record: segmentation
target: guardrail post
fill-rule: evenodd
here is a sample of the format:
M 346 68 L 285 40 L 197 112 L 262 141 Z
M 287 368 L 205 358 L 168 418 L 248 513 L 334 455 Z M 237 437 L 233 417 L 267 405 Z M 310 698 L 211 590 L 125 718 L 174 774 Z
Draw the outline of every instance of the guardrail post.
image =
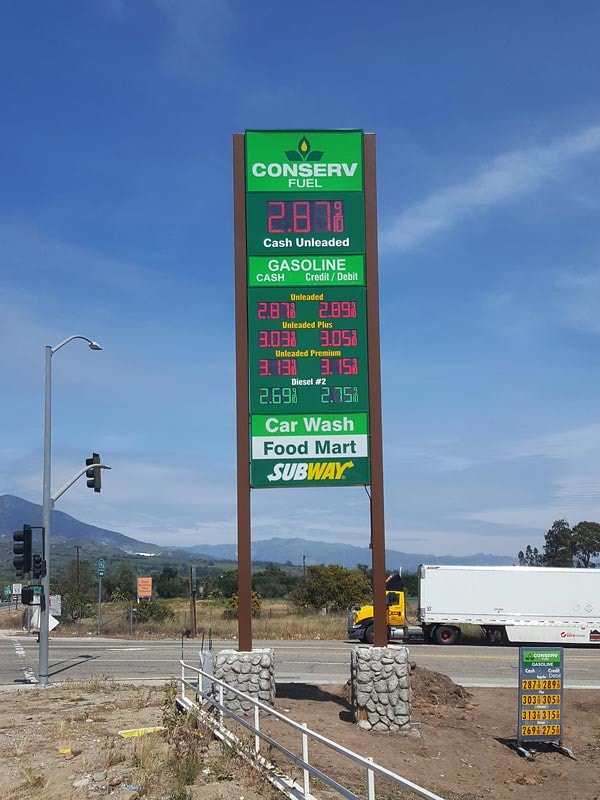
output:
M 181 665 L 181 690 L 180 695 L 183 700 L 185 697 L 185 667 L 183 663 Z
M 375 800 L 375 775 L 373 770 L 367 767 L 367 796 L 368 800 Z M 373 763 L 373 757 L 367 757 L 366 760 L 371 763 Z
M 260 730 L 260 709 L 256 704 L 254 707 L 254 726 L 257 732 Z M 255 754 L 259 755 L 260 747 L 260 737 L 258 733 L 255 736 Z
M 310 798 L 310 775 L 309 770 L 303 769 L 303 793 L 305 798 Z M 303 732 L 302 735 L 302 758 L 305 763 L 309 763 L 308 740 L 308 735 Z M 302 723 L 302 727 L 305 729 L 308 727 L 306 723 Z

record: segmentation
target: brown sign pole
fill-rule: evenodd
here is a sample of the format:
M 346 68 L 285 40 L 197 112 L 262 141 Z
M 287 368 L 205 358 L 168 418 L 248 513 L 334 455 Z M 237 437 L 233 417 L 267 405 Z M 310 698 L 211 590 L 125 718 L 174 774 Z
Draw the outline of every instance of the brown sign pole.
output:
M 250 491 L 250 451 L 248 398 L 249 394 L 246 280 L 246 226 L 245 203 L 245 138 L 243 134 L 233 134 L 235 267 L 236 369 L 237 468 L 238 582 L 238 651 L 252 651 L 251 580 L 251 514 Z
M 364 182 L 362 186 L 352 185 L 347 201 L 350 213 L 360 189 L 364 189 L 364 218 L 359 223 L 354 216 L 352 233 L 360 244 L 360 233 L 364 219 L 364 248 L 366 268 L 366 317 L 368 354 L 369 438 L 370 473 L 365 472 L 365 482 L 370 481 L 370 503 L 374 612 L 374 644 L 381 647 L 387 645 L 387 625 L 382 440 L 377 225 L 375 135 L 365 133 L 363 140 Z M 237 487 L 238 559 L 238 647 L 240 651 L 252 651 L 251 604 L 251 519 L 250 486 L 262 486 L 265 475 L 251 477 L 250 424 L 249 397 L 248 286 L 247 261 L 248 233 L 255 234 L 253 224 L 247 232 L 246 134 L 233 134 L 234 179 L 236 354 Z M 304 160 L 311 147 L 305 135 L 300 141 L 299 151 L 284 151 L 293 163 Z M 292 230 L 301 234 L 306 228 L 295 228 L 295 221 L 285 223 L 287 230 L 277 228 L 273 233 L 282 235 L 279 245 L 293 246 L 284 240 Z M 285 201 L 276 200 L 284 210 L 274 218 L 280 226 L 285 213 Z M 314 150 L 314 157 L 306 161 L 306 167 L 319 160 L 324 153 Z M 257 162 L 260 171 L 252 173 L 255 178 L 264 178 L 265 164 Z M 344 231 L 344 216 L 341 212 L 341 228 L 332 227 L 332 231 Z M 321 205 L 331 208 L 330 202 L 325 192 Z M 248 206 L 249 219 L 255 203 Z M 308 219 L 304 210 L 300 221 Z M 255 256 L 255 241 L 250 249 Z M 277 307 L 288 303 L 274 302 Z M 355 137 L 358 132 L 348 131 Z M 303 200 L 304 208 L 310 203 Z M 336 217 L 334 226 L 340 222 Z M 296 200 L 293 205 L 296 215 Z M 337 204 L 343 208 L 342 200 Z
M 378 262 L 376 171 L 376 134 L 364 134 L 364 143 L 366 242 L 366 267 L 369 373 L 371 484 L 370 504 L 374 625 L 374 646 L 383 647 L 388 644 L 387 624 L 384 503 L 381 393 Z

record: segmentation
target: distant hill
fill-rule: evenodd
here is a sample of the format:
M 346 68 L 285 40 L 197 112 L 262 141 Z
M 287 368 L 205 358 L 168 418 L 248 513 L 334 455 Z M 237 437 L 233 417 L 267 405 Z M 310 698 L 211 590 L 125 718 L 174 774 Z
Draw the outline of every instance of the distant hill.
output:
M 357 547 L 342 543 L 330 543 L 306 540 L 301 538 L 273 538 L 266 540 L 256 540 L 252 542 L 252 559 L 256 562 L 272 562 L 282 564 L 290 563 L 296 565 L 301 565 L 304 557 L 307 565 L 335 563 L 345 567 L 352 568 L 359 564 L 371 565 L 372 551 L 367 547 Z M 448 555 L 438 556 L 429 554 L 407 553 L 387 549 L 386 554 L 386 564 L 389 569 L 403 568 L 404 572 L 414 572 L 420 564 L 510 565 L 516 560 L 510 557 L 485 554 L 477 554 L 457 557 Z M 187 549 L 191 552 L 197 552 L 217 558 L 236 559 L 236 544 L 228 544 L 212 545 L 202 544 Z
M 111 561 L 130 560 L 139 554 L 143 554 L 155 569 L 157 563 L 190 562 L 200 559 L 212 561 L 230 561 L 233 567 L 238 558 L 236 544 L 201 544 L 187 548 L 168 547 L 142 542 L 117 532 L 84 523 L 63 512 L 54 510 L 52 514 L 51 553 L 72 559 L 74 545 L 81 545 L 81 557 L 92 559 L 101 556 Z M 342 543 L 330 543 L 299 538 L 275 538 L 252 541 L 252 562 L 300 565 L 335 564 L 350 568 L 360 564 L 371 565 L 372 553 L 368 547 L 357 547 Z M 23 524 L 41 525 L 42 513 L 41 506 L 11 495 L 0 495 L 0 555 L 6 556 L 6 563 L 11 565 L 12 532 L 22 528 Z M 447 555 L 442 556 L 386 550 L 386 563 L 389 569 L 403 568 L 404 572 L 414 572 L 420 564 L 512 565 L 515 560 L 507 556 L 480 554 L 459 557 Z
M 84 523 L 65 513 L 54 509 L 51 513 L 52 540 L 64 539 L 77 540 L 90 540 L 100 546 L 116 547 L 129 553 L 146 552 L 156 552 L 164 549 L 157 545 L 145 543 L 119 533 Z M 0 533 L 9 534 L 22 528 L 23 524 L 28 524 L 34 526 L 42 526 L 42 506 L 11 495 L 0 495 Z

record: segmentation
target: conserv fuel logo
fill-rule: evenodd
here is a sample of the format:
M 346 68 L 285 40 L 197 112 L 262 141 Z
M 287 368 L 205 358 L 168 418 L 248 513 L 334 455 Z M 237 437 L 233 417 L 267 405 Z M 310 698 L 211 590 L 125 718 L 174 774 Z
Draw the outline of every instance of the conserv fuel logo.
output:
M 284 152 L 289 161 L 321 161 L 325 151 L 311 150 L 311 145 L 306 136 L 303 136 L 298 143 L 297 150 L 288 150 Z
M 315 131 L 310 133 L 299 131 L 246 131 L 246 188 L 248 192 L 313 190 L 340 191 L 363 191 L 363 140 L 362 131 Z

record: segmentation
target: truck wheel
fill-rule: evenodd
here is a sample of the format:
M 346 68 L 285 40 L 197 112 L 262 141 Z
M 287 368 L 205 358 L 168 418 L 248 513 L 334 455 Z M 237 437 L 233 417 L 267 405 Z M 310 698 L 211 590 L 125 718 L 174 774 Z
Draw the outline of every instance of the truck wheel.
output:
M 453 645 L 458 641 L 460 633 L 459 629 L 454 627 L 441 625 L 434 630 L 432 638 L 435 643 L 441 645 Z
M 374 625 L 372 624 L 365 629 L 363 637 L 363 642 L 372 645 L 374 640 Z

